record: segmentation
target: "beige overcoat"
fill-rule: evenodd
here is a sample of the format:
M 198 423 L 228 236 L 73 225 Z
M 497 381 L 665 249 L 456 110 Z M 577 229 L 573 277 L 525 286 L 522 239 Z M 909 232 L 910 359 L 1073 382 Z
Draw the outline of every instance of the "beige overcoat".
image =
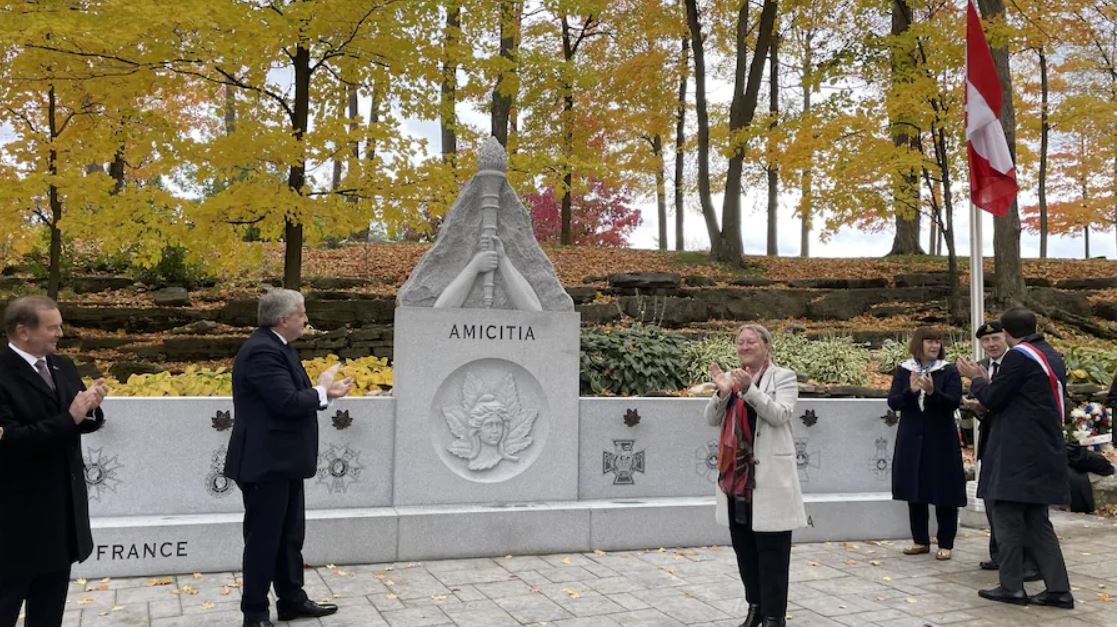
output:
M 791 370 L 770 364 L 759 382 L 751 385 L 745 394 L 745 401 L 758 413 L 754 447 L 756 461 L 753 500 L 753 530 L 763 532 L 786 531 L 806 526 L 807 522 L 798 475 L 791 423 L 798 397 L 798 385 L 795 373 Z M 705 417 L 709 425 L 720 427 L 726 415 L 728 397 L 720 399 L 716 392 L 705 407 Z M 715 481 L 716 495 L 716 518 L 719 523 L 728 525 L 727 498 Z

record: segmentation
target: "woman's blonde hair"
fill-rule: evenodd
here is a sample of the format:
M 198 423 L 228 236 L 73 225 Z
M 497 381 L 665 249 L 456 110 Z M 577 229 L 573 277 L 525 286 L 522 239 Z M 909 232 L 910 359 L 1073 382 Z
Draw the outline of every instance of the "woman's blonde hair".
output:
M 741 332 L 748 330 L 753 332 L 763 341 L 767 348 L 771 349 L 772 343 L 771 333 L 762 325 L 755 323 L 747 323 L 740 326 L 735 333 L 735 338 L 739 338 Z

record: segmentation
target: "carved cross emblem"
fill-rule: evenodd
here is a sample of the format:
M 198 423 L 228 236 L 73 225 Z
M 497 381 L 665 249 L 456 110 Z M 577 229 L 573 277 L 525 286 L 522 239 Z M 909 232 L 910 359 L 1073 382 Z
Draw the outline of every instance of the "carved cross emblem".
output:
M 343 445 L 330 444 L 319 456 L 316 477 L 316 482 L 325 486 L 330 494 L 347 492 L 349 486 L 359 481 L 364 466 L 360 461 L 360 451 Z
M 89 447 L 83 461 L 85 467 L 84 478 L 87 486 L 89 500 L 100 501 L 106 492 L 115 493 L 118 485 L 123 481 L 117 476 L 118 472 L 123 466 L 118 460 L 118 455 L 106 455 L 103 447 L 96 449 Z
M 603 474 L 614 473 L 613 485 L 633 485 L 635 472 L 645 473 L 645 451 L 634 451 L 635 440 L 629 439 L 613 439 L 614 447 L 613 452 L 603 451 Z
M 796 464 L 799 474 L 801 482 L 809 482 L 810 478 L 808 471 L 812 468 L 816 469 L 820 469 L 821 465 L 821 453 L 817 450 L 808 450 L 808 440 L 795 440 L 794 443 L 796 459 Z
M 221 446 L 212 453 L 210 463 L 210 472 L 206 475 L 204 484 L 207 491 L 211 496 L 219 498 L 227 496 L 231 494 L 231 490 L 234 485 L 233 481 L 224 476 L 223 470 L 227 451 L 226 446 Z
M 891 461 L 887 451 L 888 443 L 886 437 L 878 437 L 875 441 L 875 451 L 870 463 L 870 468 L 878 480 L 884 479 L 891 476 Z

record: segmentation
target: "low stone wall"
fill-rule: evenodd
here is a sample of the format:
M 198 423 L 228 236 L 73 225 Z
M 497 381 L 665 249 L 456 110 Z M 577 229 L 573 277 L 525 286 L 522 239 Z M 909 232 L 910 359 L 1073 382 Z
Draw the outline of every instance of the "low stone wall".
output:
M 543 502 L 527 497 L 521 500 L 496 499 L 445 505 L 401 506 L 394 501 L 393 486 L 398 472 L 421 478 L 428 472 L 399 454 L 396 439 L 396 399 L 390 398 L 341 399 L 319 415 L 319 460 L 317 474 L 305 482 L 309 526 L 306 558 L 313 563 L 350 563 L 552 551 L 637 548 L 728 543 L 727 532 L 712 520 L 717 430 L 702 420 L 703 399 L 581 398 L 575 447 L 561 453 L 577 458 L 576 500 Z M 123 576 L 238 568 L 241 548 L 240 519 L 243 508 L 237 487 L 221 475 L 233 415 L 231 398 L 110 398 L 105 402 L 106 426 L 82 441 L 96 548 L 93 557 L 76 570 L 82 576 Z M 906 535 L 906 509 L 890 499 L 891 454 L 896 429 L 881 400 L 803 399 L 793 421 L 799 472 L 811 526 L 796 532 L 797 541 L 891 538 Z

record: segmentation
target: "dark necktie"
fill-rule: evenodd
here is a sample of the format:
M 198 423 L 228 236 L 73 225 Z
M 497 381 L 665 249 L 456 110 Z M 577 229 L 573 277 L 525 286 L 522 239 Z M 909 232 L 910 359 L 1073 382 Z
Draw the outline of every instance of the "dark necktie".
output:
M 995 377 L 998 371 L 999 367 L 999 362 L 994 362 L 992 365 L 992 369 L 991 373 L 990 378 L 991 379 Z
M 55 384 L 52 377 L 47 368 L 47 364 L 45 359 L 40 359 L 35 362 L 35 368 L 39 375 L 44 381 L 49 388 L 53 391 L 55 390 Z

